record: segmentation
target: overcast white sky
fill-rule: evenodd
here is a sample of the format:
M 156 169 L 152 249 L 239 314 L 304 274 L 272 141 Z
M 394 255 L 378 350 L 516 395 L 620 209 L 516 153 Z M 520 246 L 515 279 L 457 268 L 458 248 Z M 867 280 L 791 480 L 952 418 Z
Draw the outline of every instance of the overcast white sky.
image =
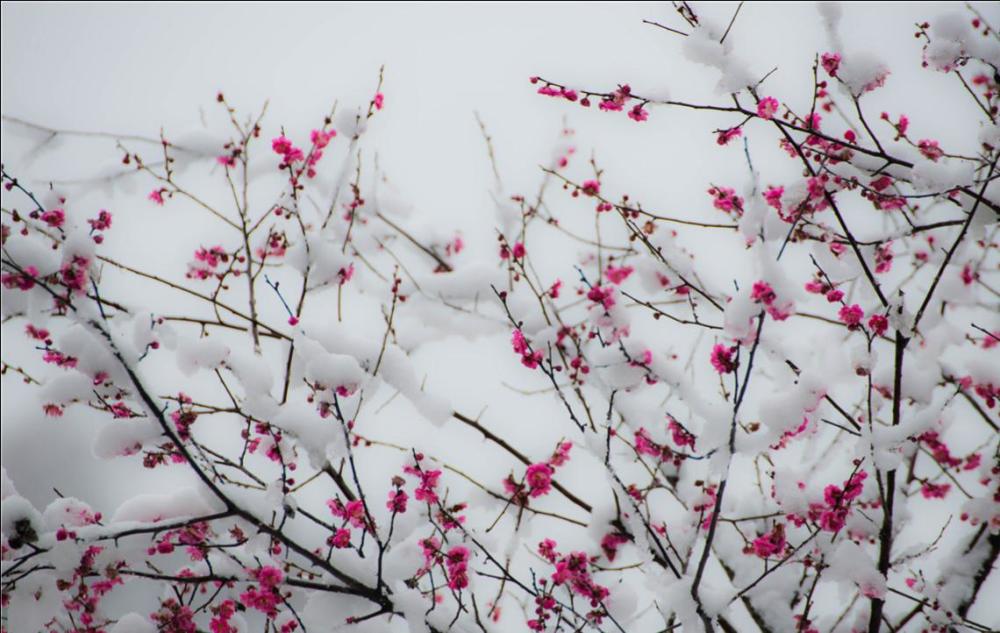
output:
M 387 108 L 373 130 L 384 169 L 423 208 L 442 210 L 459 219 L 484 200 L 490 177 L 473 112 L 478 109 L 494 134 L 505 177 L 529 183 L 537 174 L 528 168 L 546 159 L 563 115 L 579 130 L 581 149 L 599 148 L 598 158 L 613 169 L 609 176 L 650 202 L 662 200 L 664 178 L 674 174 L 682 183 L 699 174 L 699 160 L 688 160 L 692 151 L 705 145 L 712 128 L 732 122 L 679 112 L 655 112 L 645 125 L 536 96 L 526 78 L 537 74 L 604 90 L 624 81 L 647 93 L 709 101 L 716 79 L 714 72 L 687 62 L 680 54 L 681 38 L 641 22 L 644 18 L 683 27 L 669 3 L 540 4 L 254 5 L 223 4 L 113 5 L 3 4 L 2 112 L 53 126 L 155 135 L 161 125 L 172 135 L 199 125 L 199 107 L 211 108 L 214 95 L 221 88 L 238 108 L 255 109 L 270 98 L 269 125 L 302 130 L 322 116 L 336 99 L 343 105 L 370 99 L 380 65 L 385 64 Z M 730 38 L 761 75 L 778 66 L 766 87 L 784 101 L 810 99 L 808 83 L 813 54 L 828 48 L 814 3 L 746 4 Z M 850 50 L 877 50 L 894 71 L 891 88 L 922 87 L 905 101 L 914 124 L 946 134 L 936 75 L 919 69 L 919 44 L 912 36 L 914 23 L 942 12 L 942 4 L 866 3 L 846 6 L 843 30 Z M 725 24 L 736 3 L 694 5 L 704 17 Z M 86 174 L 87 165 L 67 165 L 67 174 Z M 874 111 L 884 96 L 877 93 L 867 99 Z M 983 9 L 1000 15 L 994 4 Z

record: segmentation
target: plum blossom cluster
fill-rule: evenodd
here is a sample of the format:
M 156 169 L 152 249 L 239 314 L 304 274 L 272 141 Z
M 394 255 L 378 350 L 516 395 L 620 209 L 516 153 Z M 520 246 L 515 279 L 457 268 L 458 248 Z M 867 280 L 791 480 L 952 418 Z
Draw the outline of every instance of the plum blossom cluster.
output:
M 193 256 L 193 260 L 188 265 L 188 271 L 185 275 L 190 279 L 206 280 L 211 277 L 215 277 L 222 278 L 225 271 L 219 268 L 224 264 L 230 262 L 230 254 L 220 245 L 216 245 L 208 248 L 202 247 L 196 250 Z
M 546 81 L 534 75 L 530 80 L 534 84 L 542 83 L 537 92 L 542 95 L 564 99 L 570 102 L 577 102 L 584 107 L 589 107 L 592 103 L 591 98 L 597 99 L 598 107 L 601 111 L 620 112 L 627 109 L 627 117 L 636 122 L 647 121 L 649 114 L 645 107 L 648 101 L 633 95 L 631 87 L 627 84 L 622 84 L 613 93 L 600 94 L 585 91 L 581 93 L 573 89 Z M 629 103 L 633 101 L 639 101 L 636 103 Z
M 595 582 L 591 574 L 591 567 L 596 561 L 596 557 L 589 557 L 585 552 L 574 552 L 562 554 L 556 550 L 557 542 L 551 539 L 544 539 L 538 546 L 538 553 L 555 568 L 548 581 L 543 579 L 538 582 L 543 588 L 543 592 L 536 599 L 536 618 L 527 622 L 528 630 L 541 631 L 546 630 L 548 621 L 553 617 L 558 617 L 563 607 L 553 594 L 557 588 L 564 587 L 572 594 L 580 597 L 589 602 L 591 609 L 587 614 L 587 620 L 598 624 L 606 617 L 607 611 L 603 603 L 611 593 L 607 588 Z
M 511 473 L 502 481 L 505 491 L 514 504 L 521 505 L 526 505 L 531 498 L 536 498 L 547 495 L 551 492 L 553 480 L 557 468 L 565 464 L 569 459 L 569 454 L 572 448 L 572 442 L 560 442 L 548 461 L 533 463 L 527 466 L 523 478 L 518 482 Z
M 807 521 L 815 523 L 824 531 L 836 533 L 844 529 L 848 517 L 852 511 L 852 505 L 862 494 L 864 490 L 864 483 L 868 476 L 866 471 L 859 469 L 845 481 L 842 488 L 833 484 L 828 485 L 823 489 L 823 503 L 810 503 L 808 512 L 803 516 L 796 513 L 790 513 L 786 515 L 788 521 L 800 527 Z

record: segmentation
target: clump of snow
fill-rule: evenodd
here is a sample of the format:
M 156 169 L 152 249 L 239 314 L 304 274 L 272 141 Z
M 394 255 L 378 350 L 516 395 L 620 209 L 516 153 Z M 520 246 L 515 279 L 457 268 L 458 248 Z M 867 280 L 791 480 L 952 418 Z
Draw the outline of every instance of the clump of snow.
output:
M 967 161 L 953 161 L 941 160 L 937 161 L 921 160 L 913 168 L 911 174 L 911 181 L 915 191 L 919 193 L 938 192 L 943 193 L 956 188 L 968 186 L 974 181 L 974 165 Z
M 754 83 L 754 79 L 748 68 L 740 58 L 732 52 L 731 39 L 727 39 L 726 43 L 719 44 L 722 33 L 706 25 L 697 27 L 685 40 L 682 49 L 685 57 L 694 62 L 715 68 L 720 72 L 721 76 L 716 89 L 721 94 L 727 94 L 737 92 Z
M 991 37 L 982 37 L 971 29 L 969 21 L 966 16 L 958 12 L 953 12 L 936 17 L 931 23 L 929 31 L 930 41 L 924 52 L 924 58 L 930 67 L 941 72 L 951 72 L 963 58 L 970 57 L 980 59 L 995 66 L 1000 65 L 1000 45 Z
M 9 631 L 28 632 L 46 630 L 46 625 L 63 607 L 63 600 L 56 584 L 56 576 L 46 570 L 27 575 L 18 581 L 9 595 L 11 605 L 17 608 L 3 608 L 6 617 L 5 630 Z
M 39 391 L 38 395 L 42 403 L 67 404 L 80 400 L 87 400 L 93 396 L 93 382 L 87 375 L 77 372 L 59 375 L 49 379 Z
M 206 338 L 178 337 L 176 354 L 178 366 L 183 373 L 189 376 L 193 374 L 199 369 L 213 369 L 223 363 L 229 356 L 229 348 L 220 342 Z
M 863 594 L 869 597 L 884 597 L 887 590 L 886 580 L 878 571 L 872 556 L 866 552 L 855 542 L 849 540 L 845 540 L 840 542 L 833 554 L 829 557 L 830 565 L 828 572 L 830 579 L 854 583 Z
M 117 510 L 112 518 L 112 523 L 131 522 L 153 523 L 165 520 L 199 516 L 212 513 L 213 509 L 195 489 L 185 488 L 172 493 L 162 494 L 140 494 L 122 503 Z
M 888 66 L 875 55 L 867 52 L 856 52 L 846 56 L 841 63 L 836 75 L 847 86 L 851 93 L 856 97 L 866 92 L 872 91 L 882 86 L 885 82 L 890 73 Z
M 110 422 L 104 425 L 95 437 L 92 449 L 94 456 L 100 459 L 111 459 L 115 457 L 132 455 L 142 450 L 143 445 L 161 436 L 162 430 L 155 421 L 147 419 L 130 419 Z
M 334 388 L 344 386 L 348 387 L 351 391 L 362 386 L 368 376 L 361 368 L 355 358 L 344 354 L 326 354 L 311 359 L 306 367 L 305 372 L 306 379 L 312 383 L 321 385 L 327 388 Z
M 12 494 L 4 498 L 0 504 L 0 529 L 6 538 L 10 539 L 16 536 L 23 541 L 32 542 L 43 533 L 43 517 L 28 500 L 16 494 Z
M 125 615 L 118 619 L 118 622 L 110 629 L 109 633 L 155 633 L 156 629 L 155 625 L 142 616 L 133 612 Z
M 274 383 L 273 375 L 267 361 L 263 356 L 255 355 L 251 351 L 242 349 L 231 350 L 225 363 L 239 379 L 247 393 L 269 393 Z
M 428 608 L 428 602 L 418 590 L 409 588 L 401 581 L 397 581 L 394 585 L 393 603 L 402 613 L 411 633 L 429 633 L 429 629 L 424 620 L 424 614 Z
M 475 264 L 461 267 L 450 272 L 417 274 L 414 277 L 415 281 L 405 280 L 401 287 L 404 293 L 410 294 L 419 291 L 435 299 L 443 299 L 448 301 L 471 300 L 477 297 L 492 297 L 491 285 L 500 287 L 505 283 L 504 272 L 494 266 Z
M 310 592 L 305 605 L 300 614 L 305 627 L 310 631 L 334 631 L 345 630 L 368 632 L 384 630 L 384 623 L 378 618 L 358 624 L 348 624 L 348 617 L 360 617 L 371 611 L 370 602 L 362 597 L 318 591 Z
M 299 446 L 305 449 L 311 465 L 319 470 L 327 463 L 327 454 L 343 455 L 345 451 L 342 426 L 321 419 L 315 409 L 300 399 L 291 399 L 280 407 L 280 411 L 269 420 L 277 427 L 292 434 L 298 441 Z
M 74 527 L 78 527 L 91 524 L 94 514 L 90 506 L 84 502 L 71 497 L 62 497 L 56 499 L 47 506 L 42 515 L 46 527 L 50 530 L 54 530 L 63 525 Z

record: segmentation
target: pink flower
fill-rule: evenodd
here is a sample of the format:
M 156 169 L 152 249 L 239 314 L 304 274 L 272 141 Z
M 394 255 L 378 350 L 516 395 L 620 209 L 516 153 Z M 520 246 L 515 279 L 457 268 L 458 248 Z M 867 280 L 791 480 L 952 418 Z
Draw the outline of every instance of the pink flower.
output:
M 100 210 L 97 218 L 93 219 L 88 219 L 87 221 L 91 226 L 92 231 L 101 231 L 109 229 L 111 227 L 112 217 L 110 213 L 106 210 Z
M 422 501 L 431 504 L 437 503 L 439 498 L 435 490 L 441 474 L 441 470 L 421 470 L 412 466 L 405 466 L 404 471 L 408 474 L 416 476 L 420 479 L 420 484 L 414 491 L 414 498 L 418 501 Z
M 280 569 L 270 566 L 264 566 L 257 573 L 257 579 L 262 586 L 273 587 L 281 583 L 284 577 Z
M 611 95 L 604 98 L 599 105 L 599 109 L 603 111 L 621 111 L 628 100 L 632 98 L 630 86 L 626 84 L 619 87 L 617 91 Z
M 872 314 L 868 321 L 868 327 L 873 331 L 875 335 L 880 336 L 884 334 L 888 328 L 888 320 L 884 315 L 876 314 Z
M 89 262 L 86 258 L 79 256 L 74 256 L 71 260 L 63 264 L 60 270 L 60 280 L 65 287 L 75 294 L 83 293 L 89 280 L 88 274 Z
M 713 187 L 708 190 L 709 194 L 713 196 L 713 206 L 717 209 L 724 212 L 742 216 L 744 202 L 742 197 L 736 195 L 734 189 L 727 187 Z
M 349 529 L 344 528 L 340 528 L 328 539 L 328 543 L 333 547 L 337 549 L 345 549 L 350 547 L 350 540 L 351 534 Z
M 772 287 L 767 282 L 760 280 L 753 284 L 751 292 L 751 297 L 754 301 L 765 304 L 770 304 L 775 300 L 776 295 Z
M 148 199 L 161 206 L 164 204 L 163 192 L 166 190 L 162 189 L 155 189 L 148 195 Z
M 613 562 L 616 556 L 619 546 L 629 542 L 629 538 L 624 534 L 617 532 L 612 532 L 605 535 L 601 541 L 601 548 L 608 560 Z
M 379 110 L 383 109 L 384 103 L 384 97 L 383 93 L 379 92 L 374 96 L 373 103 L 376 109 Z
M 406 513 L 408 497 L 406 492 L 398 488 L 389 492 L 389 499 L 386 505 L 391 512 L 398 513 Z
M 599 109 L 605 111 L 621 111 L 623 108 L 623 104 L 613 99 L 603 99 L 599 105 Z
M 562 285 L 562 281 L 558 278 L 552 285 L 547 292 L 551 299 L 555 299 L 559 297 L 560 293 L 560 289 Z
M 670 457 L 671 453 L 669 448 L 658 444 L 651 439 L 648 432 L 643 426 L 634 433 L 635 449 L 637 453 L 650 456 L 664 461 Z
M 925 139 L 918 142 L 918 148 L 922 155 L 935 162 L 944 156 L 944 152 L 939 146 L 937 141 Z
M 282 156 L 283 160 L 280 166 L 283 168 L 291 165 L 292 163 L 303 160 L 306 157 L 301 149 L 294 147 L 291 140 L 283 135 L 272 139 L 272 148 L 274 152 Z
M 926 481 L 921 488 L 921 493 L 924 498 L 928 499 L 941 498 L 945 498 L 951 488 L 951 484 L 934 484 Z
M 742 135 L 742 131 L 740 127 L 734 127 L 724 130 L 719 130 L 717 136 L 717 144 L 721 146 L 727 145 L 732 140 L 741 136 Z
M 851 501 L 859 497 L 863 491 L 864 483 L 868 476 L 865 470 L 860 470 L 853 475 L 852 475 L 846 483 L 841 497 L 846 501 Z
M 49 403 L 50 404 L 44 404 L 42 408 L 46 416 L 51 417 L 61 417 L 63 414 L 63 407 L 58 405 Z
M 978 279 L 978 274 L 973 270 L 972 266 L 967 262 L 963 267 L 960 273 L 960 276 L 964 285 L 968 286 Z
M 310 138 L 312 145 L 318 150 L 325 148 L 333 138 L 337 135 L 336 131 L 332 129 L 328 131 L 316 130 L 315 129 L 311 131 Z
M 826 292 L 828 288 L 824 283 L 817 280 L 818 279 L 814 279 L 807 282 L 804 286 L 805 290 L 810 293 L 815 294 L 822 294 Z
M 50 364 L 65 368 L 75 368 L 79 361 L 74 357 L 66 355 L 54 349 L 47 349 L 43 356 L 43 361 Z
M 752 548 L 754 554 L 760 558 L 765 559 L 770 557 L 779 556 L 783 553 L 786 547 L 786 541 L 783 524 L 777 523 L 774 527 L 771 532 L 759 537 L 753 541 Z
M 846 524 L 846 518 L 848 512 L 846 508 L 838 508 L 831 510 L 825 510 L 820 514 L 819 523 L 823 530 L 836 533 L 842 529 Z
M 524 257 L 526 252 L 524 244 L 521 242 L 516 242 L 512 250 L 512 255 L 514 259 L 519 260 Z
M 49 339 L 50 333 L 47 329 L 41 328 L 37 328 L 30 323 L 26 325 L 25 331 L 30 338 L 41 341 L 45 341 Z
M 530 368 L 535 368 L 541 359 L 535 359 L 535 353 L 531 352 L 529 345 L 521 330 L 515 329 L 512 335 L 512 346 L 514 353 L 522 355 L 522 363 Z M 539 357 L 541 353 L 537 353 Z
M 900 115 L 897 125 L 897 133 L 900 135 L 905 135 L 908 129 L 909 120 L 908 117 L 904 115 Z
M 883 273 L 888 272 L 891 268 L 893 259 L 892 246 L 892 240 L 876 246 L 875 257 L 875 261 L 876 265 L 875 270 L 876 273 Z
M 528 467 L 526 471 L 525 480 L 530 490 L 531 497 L 537 497 L 546 495 L 551 489 L 551 480 L 554 470 L 548 463 L 535 463 Z
M 901 208 L 906 205 L 906 201 L 903 197 L 884 196 L 873 198 L 872 202 L 875 208 L 888 211 Z
M 757 110 L 758 116 L 766 120 L 772 119 L 776 113 L 779 107 L 779 103 L 774 97 L 766 97 L 760 100 L 757 105 Z
M 608 266 L 605 272 L 607 278 L 612 284 L 619 285 L 628 278 L 634 269 L 630 266 L 624 266 L 618 267 Z
M 327 505 L 333 515 L 344 520 L 356 528 L 367 528 L 364 504 L 361 500 L 355 500 L 349 501 L 346 505 L 338 498 L 327 501 Z
M 874 78 L 863 86 L 861 92 L 864 93 L 873 91 L 878 88 L 884 86 L 887 78 L 890 74 L 890 72 L 886 67 L 882 67 L 877 70 Z
M 781 186 L 772 186 L 765 190 L 764 197 L 767 204 L 778 211 L 782 210 L 781 198 L 784 192 L 784 188 Z
M 599 181 L 595 180 L 587 180 L 582 183 L 581 189 L 583 193 L 589 196 L 596 196 L 600 191 L 600 185 Z
M 340 285 L 344 285 L 352 279 L 355 269 L 353 262 L 346 267 L 339 269 L 338 273 L 339 283 Z
M 275 153 L 282 155 L 287 154 L 293 147 L 292 141 L 283 135 L 272 139 L 272 148 Z
M 113 417 L 117 419 L 124 418 L 130 418 L 135 414 L 123 402 L 119 401 L 109 407 L 109 409 L 113 415 Z
M 35 280 L 39 274 L 38 270 L 33 264 L 25 267 L 23 273 L 3 273 L 0 277 L 0 282 L 5 288 L 12 289 L 16 288 L 22 291 L 27 291 L 35 286 Z
M 810 199 L 824 199 L 826 191 L 825 186 L 825 182 L 822 178 L 814 177 L 810 177 L 807 181 L 807 190 Z
M 548 462 L 554 467 L 560 466 L 566 463 L 569 459 L 569 454 L 573 445 L 571 442 L 567 441 L 559 444 Z
M 40 218 L 49 226 L 55 228 L 61 227 L 65 222 L 65 212 L 61 209 L 52 209 L 41 214 Z
M 856 304 L 841 307 L 838 313 L 839 318 L 843 323 L 847 325 L 849 329 L 853 330 L 858 328 L 864 316 L 864 311 Z
M 641 104 L 637 104 L 628 112 L 628 117 L 637 122 L 647 121 L 648 117 L 648 111 L 643 108 Z
M 468 548 L 460 545 L 456 545 L 449 550 L 445 559 L 445 564 L 448 574 L 448 587 L 454 590 L 459 590 L 468 586 L 467 566 L 470 554 Z
M 889 176 L 883 175 L 878 178 L 871 181 L 870 186 L 873 189 L 877 192 L 882 192 L 894 183 Z
M 671 419 L 668 424 L 668 428 L 671 432 L 672 440 L 678 447 L 682 448 L 689 445 L 692 450 L 695 450 L 695 444 L 696 440 L 695 436 L 684 428 L 675 420 Z
M 278 605 L 282 602 L 282 597 L 277 586 L 283 581 L 283 573 L 275 567 L 266 566 L 252 573 L 259 582 L 259 587 L 250 587 L 247 591 L 240 595 L 240 600 L 245 606 L 262 612 L 272 619 L 277 617 Z
M 595 303 L 602 305 L 605 310 L 610 310 L 616 303 L 613 286 L 609 287 L 597 285 L 592 287 L 587 294 L 587 298 Z
M 460 235 L 456 235 L 452 241 L 447 243 L 445 247 L 445 251 L 448 256 L 458 255 L 464 248 L 464 241 Z
M 824 53 L 821 57 L 821 64 L 823 68 L 831 77 L 835 77 L 842 59 L 840 53 Z
M 734 372 L 737 366 L 734 359 L 734 355 L 736 347 L 732 347 L 722 344 L 716 344 L 713 348 L 711 353 L 710 360 L 713 367 L 719 374 L 724 374 Z

